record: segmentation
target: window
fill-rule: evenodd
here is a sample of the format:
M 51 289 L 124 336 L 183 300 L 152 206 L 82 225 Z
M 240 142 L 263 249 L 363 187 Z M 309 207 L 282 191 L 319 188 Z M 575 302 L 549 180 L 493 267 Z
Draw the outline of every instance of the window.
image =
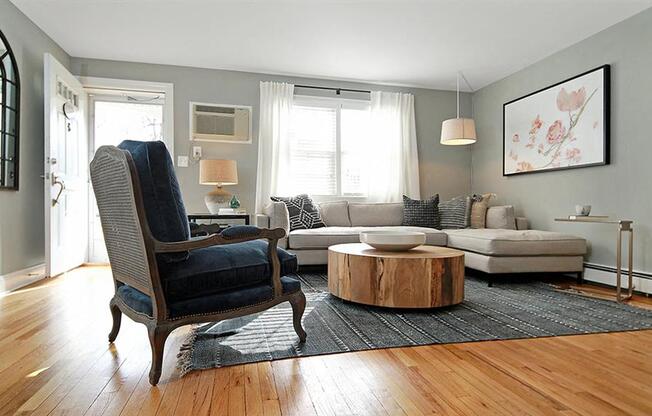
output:
M 344 100 L 295 97 L 290 126 L 289 161 L 289 174 L 292 179 L 291 192 L 296 194 L 301 193 L 309 193 L 316 196 L 365 196 L 367 187 L 364 159 L 370 119 L 368 102 L 355 100 Z

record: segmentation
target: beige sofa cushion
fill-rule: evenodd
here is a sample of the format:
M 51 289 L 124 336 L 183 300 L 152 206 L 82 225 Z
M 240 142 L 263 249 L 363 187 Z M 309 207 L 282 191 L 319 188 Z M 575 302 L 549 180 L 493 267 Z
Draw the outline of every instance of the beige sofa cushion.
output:
M 516 224 L 516 218 L 514 212 L 514 207 L 510 205 L 504 206 L 493 206 L 488 208 L 486 214 L 486 228 L 493 229 L 508 229 L 513 230 L 517 229 Z
M 323 202 L 319 204 L 319 211 L 322 219 L 326 226 L 336 226 L 349 227 L 351 226 L 351 222 L 349 218 L 348 205 L 348 201 L 336 201 L 334 202 Z
M 400 226 L 403 222 L 403 203 L 349 203 L 349 216 L 352 226 Z
M 583 256 L 519 256 L 509 257 L 491 256 L 470 252 L 465 252 L 465 266 L 473 269 L 482 271 L 486 273 L 509 273 L 550 272 L 579 272 L 583 270 Z
M 584 255 L 586 251 L 586 239 L 566 234 L 546 231 L 529 230 L 479 229 L 466 229 L 462 230 L 446 230 L 448 237 L 448 247 L 494 256 L 528 256 L 551 255 Z
M 435 229 L 421 227 L 399 226 L 384 226 L 380 227 L 326 227 L 314 229 L 293 230 L 289 235 L 289 249 L 325 249 L 332 245 L 348 243 L 359 243 L 359 232 L 370 231 L 411 231 L 422 232 L 426 234 L 426 245 L 446 246 L 447 240 L 446 233 Z

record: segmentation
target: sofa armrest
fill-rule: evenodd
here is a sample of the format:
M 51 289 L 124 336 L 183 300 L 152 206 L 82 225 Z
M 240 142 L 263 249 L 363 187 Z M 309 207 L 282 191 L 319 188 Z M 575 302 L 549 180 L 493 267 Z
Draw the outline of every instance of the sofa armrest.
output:
M 268 218 L 268 228 L 281 228 L 285 230 L 286 236 L 288 236 L 290 232 L 289 214 L 285 203 L 274 201 L 265 207 L 262 214 Z M 279 239 L 278 246 L 282 248 L 287 248 L 287 237 Z
M 286 234 L 288 232 L 290 227 L 289 220 L 289 214 L 285 203 L 281 202 L 272 202 L 263 209 L 263 214 L 269 217 L 269 223 L 270 227 L 275 228 L 282 228 L 286 230 Z
M 523 217 L 516 217 L 516 229 L 519 230 L 528 230 L 529 228 L 529 222 L 527 218 Z
M 268 215 L 262 214 L 256 214 L 255 219 L 256 226 L 260 228 L 269 228 L 270 219 Z

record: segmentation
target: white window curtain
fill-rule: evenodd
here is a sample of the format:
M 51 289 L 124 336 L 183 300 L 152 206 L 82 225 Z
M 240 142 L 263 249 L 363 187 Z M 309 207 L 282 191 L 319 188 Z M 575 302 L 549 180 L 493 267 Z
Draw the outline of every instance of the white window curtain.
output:
M 279 184 L 288 183 L 291 179 L 288 174 L 289 148 L 289 142 L 288 138 L 293 100 L 294 88 L 293 84 L 277 82 L 260 82 L 260 107 L 258 160 L 257 172 L 256 201 L 255 208 L 257 213 L 263 212 L 263 208 L 269 204 L 270 196 L 280 194 Z
M 415 123 L 414 104 L 414 95 L 407 93 L 400 93 L 376 91 L 371 92 L 371 138 L 369 148 L 369 157 L 367 161 L 367 174 L 369 179 L 368 194 L 368 200 L 376 202 L 396 202 L 401 200 L 403 194 L 415 199 L 420 198 L 418 155 Z

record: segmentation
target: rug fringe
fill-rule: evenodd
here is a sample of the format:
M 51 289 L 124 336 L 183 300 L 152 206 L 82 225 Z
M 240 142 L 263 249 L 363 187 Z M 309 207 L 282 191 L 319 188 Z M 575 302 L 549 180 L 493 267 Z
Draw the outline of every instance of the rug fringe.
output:
M 182 377 L 189 373 L 192 369 L 192 358 L 194 351 L 194 344 L 198 334 L 199 325 L 195 325 L 197 326 L 193 326 L 190 332 L 186 337 L 180 348 L 180 350 L 177 356 L 177 368 L 180 372 L 180 377 Z

